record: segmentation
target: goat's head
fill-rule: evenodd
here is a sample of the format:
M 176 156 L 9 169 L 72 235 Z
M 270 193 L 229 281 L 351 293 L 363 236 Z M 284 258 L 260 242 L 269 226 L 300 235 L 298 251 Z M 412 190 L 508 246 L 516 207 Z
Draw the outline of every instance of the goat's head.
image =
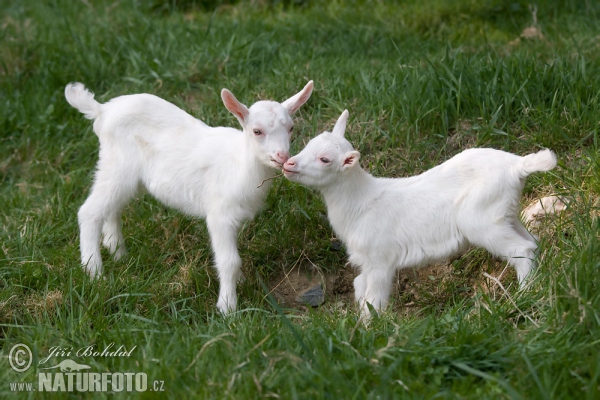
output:
M 349 112 L 345 110 L 339 118 L 332 132 L 324 132 L 311 140 L 301 152 L 288 160 L 284 165 L 283 172 L 287 179 L 312 187 L 321 188 L 330 185 L 340 174 L 345 173 L 359 166 L 360 155 L 344 137 Z
M 292 115 L 309 99 L 313 89 L 313 81 L 310 81 L 300 92 L 281 103 L 273 101 L 258 101 L 249 108 L 239 102 L 229 90 L 223 89 L 221 94 L 224 105 L 239 121 L 245 134 L 249 136 L 255 153 L 263 163 L 269 166 L 280 169 L 289 157 L 289 145 L 293 127 Z

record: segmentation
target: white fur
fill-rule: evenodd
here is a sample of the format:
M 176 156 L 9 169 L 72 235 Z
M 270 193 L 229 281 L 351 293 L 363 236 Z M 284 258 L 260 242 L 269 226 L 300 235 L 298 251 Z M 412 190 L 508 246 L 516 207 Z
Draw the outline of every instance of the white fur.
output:
M 344 111 L 332 133 L 326 132 L 311 140 L 303 150 L 284 164 L 284 174 L 290 180 L 318 189 L 324 197 L 328 210 L 328 216 L 334 230 L 346 246 L 351 263 L 359 268 L 360 273 L 354 282 L 356 299 L 362 307 L 363 316 L 368 316 L 368 302 L 378 311 L 386 307 L 396 269 L 422 266 L 447 259 L 463 252 L 470 246 L 483 247 L 494 255 L 507 259 L 515 268 L 521 287 L 530 271 L 537 246 L 534 238 L 525 228 L 519 219 L 520 197 L 526 177 L 533 172 L 552 170 L 556 165 L 556 157 L 551 151 L 545 150 L 522 157 L 494 149 L 469 149 L 418 176 L 396 179 L 376 178 L 363 170 L 358 163 L 360 155 L 344 137 L 348 113 Z
M 189 215 L 206 219 L 220 281 L 220 292 L 217 307 L 224 313 L 237 309 L 236 281 L 241 277 L 241 262 L 236 243 L 238 232 L 243 222 L 252 218 L 262 206 L 270 186 L 270 181 L 260 186 L 264 179 L 273 177 L 276 171 L 289 157 L 289 142 L 293 124 L 290 116 L 311 96 L 313 85 L 311 80 L 302 91 L 281 104 L 273 101 L 259 101 L 249 108 L 241 103 L 225 88 L 221 94 L 224 104 L 240 121 L 243 131 L 226 127 L 210 127 L 169 102 L 149 94 L 137 94 L 117 97 L 101 105 L 81 83 L 68 84 L 64 90 L 67 101 L 94 122 L 93 127 L 100 141 L 99 160 L 91 193 L 78 212 L 80 231 L 81 262 L 93 278 L 103 273 L 100 246 L 101 231 L 103 235 L 103 243 L 117 260 L 126 253 L 121 228 L 121 210 L 143 188 L 163 203 Z

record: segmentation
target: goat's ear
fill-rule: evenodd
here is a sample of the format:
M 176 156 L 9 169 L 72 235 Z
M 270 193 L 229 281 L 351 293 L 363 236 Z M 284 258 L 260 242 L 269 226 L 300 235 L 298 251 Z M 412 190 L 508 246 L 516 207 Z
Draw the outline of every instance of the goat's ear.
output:
M 224 104 L 227 109 L 237 118 L 243 127 L 245 127 L 245 121 L 249 113 L 248 108 L 243 104 L 239 102 L 236 98 L 229 90 L 224 88 L 221 92 L 221 96 Z
M 360 158 L 360 153 L 355 150 L 347 152 L 343 157 L 342 160 L 342 169 L 345 169 L 344 170 L 357 165 Z
M 314 85 L 313 81 L 311 79 L 306 85 L 300 92 L 286 100 L 281 104 L 288 110 L 289 114 L 294 114 L 310 97 L 312 93 Z
M 333 129 L 332 133 L 341 137 L 344 137 L 344 135 L 346 128 L 348 118 L 349 114 L 347 110 L 344 110 L 344 111 L 339 118 L 336 123 Z

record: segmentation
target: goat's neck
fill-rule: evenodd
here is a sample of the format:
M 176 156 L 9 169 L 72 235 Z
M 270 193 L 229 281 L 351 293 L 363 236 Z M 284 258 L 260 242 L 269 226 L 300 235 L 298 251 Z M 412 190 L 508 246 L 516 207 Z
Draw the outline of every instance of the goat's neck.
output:
M 321 190 L 328 208 L 329 214 L 335 214 L 340 213 L 349 216 L 355 215 L 369 203 L 372 198 L 376 196 L 376 179 L 361 168 L 357 167 L 347 172 L 331 185 Z
M 277 174 L 277 170 L 264 164 L 256 155 L 253 149 L 253 143 L 251 142 L 252 138 L 248 137 L 248 135 L 244 135 L 245 142 L 243 144 L 239 149 L 240 163 L 241 166 L 240 171 L 240 177 L 251 185 L 259 186 L 262 182 L 262 188 L 268 189 L 272 182 L 271 180 L 267 181 L 264 180 L 272 178 Z

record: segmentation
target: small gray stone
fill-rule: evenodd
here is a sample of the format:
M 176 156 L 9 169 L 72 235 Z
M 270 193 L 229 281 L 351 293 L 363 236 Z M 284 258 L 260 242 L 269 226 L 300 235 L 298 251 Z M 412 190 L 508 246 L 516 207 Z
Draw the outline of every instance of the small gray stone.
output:
M 330 251 L 334 252 L 338 252 L 342 250 L 342 243 L 337 239 L 331 239 L 330 242 Z
M 307 304 L 313 307 L 316 307 L 324 303 L 324 293 L 323 288 L 321 283 L 305 290 L 298 295 L 295 300 L 296 302 L 301 303 Z

